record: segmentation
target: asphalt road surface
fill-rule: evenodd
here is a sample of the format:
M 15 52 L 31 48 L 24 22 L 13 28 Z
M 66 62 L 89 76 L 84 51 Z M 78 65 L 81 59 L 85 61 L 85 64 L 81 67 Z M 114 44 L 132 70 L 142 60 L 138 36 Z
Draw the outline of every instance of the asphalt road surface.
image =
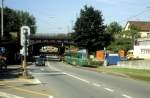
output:
M 150 98 L 150 84 L 146 83 L 146 82 L 130 79 L 125 78 L 112 75 L 109 75 L 104 73 L 100 73 L 83 69 L 70 66 L 67 64 L 61 63 L 63 62 L 49 61 L 51 62 L 47 62 L 45 67 L 40 67 L 32 66 L 31 70 L 30 70 L 34 77 L 38 79 L 41 83 L 43 85 L 44 89 L 50 91 L 54 97 L 55 98 Z

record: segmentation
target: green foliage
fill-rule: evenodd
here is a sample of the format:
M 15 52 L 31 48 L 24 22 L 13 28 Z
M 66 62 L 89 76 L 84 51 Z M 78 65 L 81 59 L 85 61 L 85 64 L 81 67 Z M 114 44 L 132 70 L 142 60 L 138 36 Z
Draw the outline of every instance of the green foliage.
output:
M 18 17 L 19 17 L 20 25 L 21 26 L 26 25 L 30 27 L 31 29 L 31 34 L 35 34 L 36 30 L 36 21 L 34 16 L 29 14 L 28 12 L 21 11 L 17 11 Z
M 145 81 L 150 82 L 150 70 L 142 69 L 136 69 L 122 68 L 112 68 L 100 67 L 99 66 L 98 71 L 103 72 L 104 72 L 117 75 L 124 76 L 128 77 L 129 79 L 129 77 L 135 79 L 141 80 Z
M 129 38 L 118 38 L 114 40 L 107 48 L 107 50 L 112 50 L 110 51 L 118 52 L 118 50 L 122 49 L 126 51 L 130 50 L 132 46 L 131 43 L 131 39 Z
M 110 43 L 111 38 L 111 34 L 110 33 L 106 33 L 105 30 L 106 26 L 103 23 L 102 13 L 100 11 L 96 10 L 92 7 L 91 6 L 89 7 L 85 6 L 84 9 L 81 9 L 80 14 L 80 15 L 77 19 L 75 23 L 74 29 L 75 31 L 76 32 L 72 33 L 72 36 L 74 40 L 78 45 L 79 47 L 88 49 L 89 52 L 95 51 L 99 49 L 102 49 Z
M 114 22 L 112 23 L 107 27 L 107 31 L 110 31 L 113 35 L 114 39 L 111 43 L 107 48 L 109 50 L 116 52 L 118 52 L 118 50 L 122 49 L 126 51 L 131 50 L 129 49 L 133 49 L 134 43 L 136 38 L 138 38 L 140 36 L 138 32 L 139 30 L 139 29 L 132 25 L 130 26 L 130 30 L 122 31 L 121 30 L 121 26 L 118 26 L 120 25 Z
M 131 49 L 133 49 L 134 43 L 136 39 L 140 37 L 140 33 L 138 33 L 139 31 L 139 29 L 133 25 L 131 25 L 130 28 L 130 30 L 124 31 L 122 32 L 123 34 L 126 38 L 130 38 L 131 40 L 130 44 L 131 42 Z
M 120 25 L 116 22 L 113 22 L 111 23 L 107 26 L 106 31 L 111 33 L 112 34 L 117 34 L 121 32 L 122 30 L 122 26 Z
M 36 23 L 34 16 L 30 15 L 28 12 L 20 11 L 8 8 L 9 7 L 5 7 L 4 10 L 4 38 L 6 39 L 10 39 L 11 41 L 12 37 L 11 39 L 11 34 L 9 33 L 13 32 L 17 32 L 18 37 L 18 41 L 19 41 L 20 35 L 20 27 L 24 25 L 26 25 L 30 27 L 31 27 L 31 31 L 32 35 L 33 34 L 36 32 L 36 28 L 33 28 L 32 26 L 34 25 L 35 27 Z M 0 19 L 1 17 L 1 12 L 0 14 Z M 0 24 L 1 25 L 1 22 Z M 1 27 L 0 28 L 1 30 Z
M 103 61 L 94 61 L 90 59 L 89 58 L 89 63 L 88 67 L 98 67 L 103 65 Z

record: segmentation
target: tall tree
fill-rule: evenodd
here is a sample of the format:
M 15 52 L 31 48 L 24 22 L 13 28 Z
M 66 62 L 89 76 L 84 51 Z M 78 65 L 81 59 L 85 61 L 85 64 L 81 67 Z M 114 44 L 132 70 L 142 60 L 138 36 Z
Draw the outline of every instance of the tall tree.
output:
M 106 31 L 114 35 L 112 36 L 114 37 L 119 37 L 120 34 L 119 34 L 122 30 L 122 26 L 120 25 L 116 22 L 113 22 L 111 23 L 107 26 Z
M 19 15 L 20 26 L 26 25 L 30 27 L 31 29 L 31 34 L 35 34 L 36 30 L 36 21 L 34 16 L 32 15 L 30 15 L 30 13 L 22 11 L 17 11 L 18 17 Z
M 27 12 L 15 10 L 7 7 L 5 7 L 4 10 L 4 35 L 2 39 L 1 41 L 0 39 L 0 45 L 4 46 L 5 47 L 7 51 L 8 57 L 7 59 L 10 64 L 11 61 L 11 63 L 16 60 L 17 61 L 19 61 L 19 58 L 15 56 L 18 55 L 19 52 L 21 47 L 20 46 L 20 27 L 23 25 L 34 26 L 36 25 L 36 22 L 34 16 L 31 15 Z M 35 33 L 36 28 L 31 28 L 31 33 Z M 0 19 L 1 17 L 1 12 L 0 14 Z M 0 25 L 0 29 L 1 31 L 1 27 Z M 1 7 L 0 9 L 1 11 Z
M 4 35 L 5 39 L 10 39 L 11 37 L 9 32 L 18 32 L 19 24 L 19 17 L 17 16 L 17 12 L 15 10 L 5 7 L 4 10 Z
M 19 37 L 20 33 L 20 27 L 23 25 L 27 25 L 31 27 L 31 32 L 33 35 L 36 31 L 36 28 L 33 28 L 33 26 L 36 27 L 36 22 L 35 17 L 31 15 L 27 12 L 15 10 L 7 7 L 5 7 L 4 10 L 4 37 L 7 39 L 11 39 L 11 35 L 10 32 L 17 32 L 18 36 L 18 40 L 20 36 Z M 1 14 L 0 16 L 1 18 Z M 0 28 L 1 30 L 1 26 Z
M 75 23 L 74 30 L 76 31 L 72 34 L 74 39 L 78 46 L 84 48 L 88 49 L 89 52 L 92 52 L 97 50 L 102 49 L 110 43 L 111 37 L 110 33 L 106 33 L 105 30 L 106 27 L 103 22 L 104 20 L 102 16 L 102 15 L 101 11 L 97 10 L 95 10 L 91 5 L 90 7 L 86 6 L 85 5 L 84 9 L 81 9 L 80 14 L 80 15 L 77 19 Z

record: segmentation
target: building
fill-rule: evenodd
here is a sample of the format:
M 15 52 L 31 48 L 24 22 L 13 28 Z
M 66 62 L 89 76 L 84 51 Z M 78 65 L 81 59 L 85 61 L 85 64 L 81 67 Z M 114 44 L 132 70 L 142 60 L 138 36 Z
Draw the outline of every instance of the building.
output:
M 135 45 L 134 46 L 134 50 L 133 48 L 134 52 L 133 53 L 135 57 L 139 58 L 150 59 L 150 21 L 128 21 L 125 27 L 125 30 L 130 30 L 130 28 L 132 25 L 136 27 L 139 31 L 140 35 L 140 38 L 136 39 Z
M 145 38 L 149 37 L 150 39 L 150 21 L 128 21 L 125 27 L 125 30 L 130 30 L 130 27 L 133 26 L 134 26 L 138 29 L 141 36 L 141 38 Z

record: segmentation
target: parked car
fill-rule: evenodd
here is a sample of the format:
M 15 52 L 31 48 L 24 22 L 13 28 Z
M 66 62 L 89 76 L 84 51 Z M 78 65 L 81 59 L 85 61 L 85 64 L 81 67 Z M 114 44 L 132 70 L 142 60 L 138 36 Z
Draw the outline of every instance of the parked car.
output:
M 36 64 L 38 66 L 45 66 L 45 56 L 41 55 L 36 59 L 35 65 Z

